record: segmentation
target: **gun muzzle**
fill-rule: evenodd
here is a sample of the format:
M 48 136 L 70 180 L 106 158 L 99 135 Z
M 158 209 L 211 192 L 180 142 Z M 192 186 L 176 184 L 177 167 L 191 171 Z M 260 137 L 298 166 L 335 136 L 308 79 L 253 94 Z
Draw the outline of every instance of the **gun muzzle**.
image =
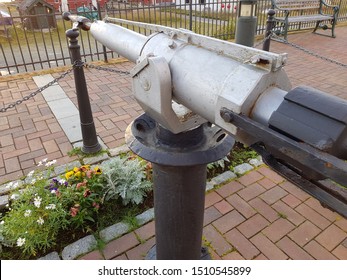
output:
M 89 31 L 92 23 L 88 18 L 81 16 L 77 15 L 73 15 L 69 12 L 64 12 L 62 16 L 64 20 L 73 22 L 73 28 L 81 28 L 82 30 Z

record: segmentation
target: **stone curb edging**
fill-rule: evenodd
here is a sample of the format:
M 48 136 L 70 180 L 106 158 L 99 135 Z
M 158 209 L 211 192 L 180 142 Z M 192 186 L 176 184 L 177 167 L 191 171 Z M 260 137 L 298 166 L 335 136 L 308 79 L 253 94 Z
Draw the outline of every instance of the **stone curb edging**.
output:
M 71 260 L 75 259 L 80 256 L 90 252 L 97 248 L 97 240 L 93 235 L 89 235 L 85 237 L 76 241 L 69 245 L 64 248 L 61 254 L 61 258 L 64 260 Z M 108 242 L 121 236 L 131 231 L 130 225 L 122 222 L 118 223 L 110 226 L 100 231 L 99 236 L 100 239 L 105 242 Z M 141 226 L 149 222 L 154 219 L 154 208 L 152 208 L 136 216 L 137 223 Z M 60 260 L 58 252 L 54 252 L 40 259 L 50 260 L 49 256 L 52 257 L 56 260 Z
M 107 154 L 98 155 L 94 157 L 87 157 L 83 158 L 83 163 L 82 165 L 80 161 L 76 160 L 72 162 L 62 165 L 54 167 L 54 169 L 50 177 L 55 178 L 53 177 L 58 177 L 65 173 L 67 170 L 71 170 L 75 167 L 81 167 L 83 164 L 87 165 L 91 165 L 106 161 L 113 157 L 117 156 L 121 154 L 129 151 L 129 148 L 125 145 L 119 147 L 112 149 L 108 151 L 110 155 L 109 157 Z M 8 195 L 11 191 L 22 188 L 21 187 L 24 183 L 28 183 L 27 179 L 22 180 L 18 180 L 8 183 L 0 184 L 0 210 L 4 209 L 9 202 L 9 197 Z

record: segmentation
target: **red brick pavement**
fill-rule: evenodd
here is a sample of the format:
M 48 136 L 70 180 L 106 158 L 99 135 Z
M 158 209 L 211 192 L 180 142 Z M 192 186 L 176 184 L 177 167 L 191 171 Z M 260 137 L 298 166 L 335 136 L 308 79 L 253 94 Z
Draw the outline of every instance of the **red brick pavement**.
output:
M 347 259 L 347 220 L 320 205 L 317 201 L 266 167 L 262 167 L 208 194 L 206 200 L 204 236 L 210 246 L 210 254 L 216 259 Z M 60 165 L 75 159 L 66 155 L 72 147 L 42 96 L 38 96 L 0 115 L 0 183 L 18 178 L 33 169 L 36 163 L 43 158 L 56 159 Z M 94 69 L 85 69 L 97 133 L 110 149 L 124 143 L 124 129 L 142 110 L 132 97 L 129 77 L 116 75 L 112 73 L 98 71 Z M 346 99 L 347 73 L 345 68 L 311 56 L 288 45 L 271 41 L 271 51 L 289 53 L 288 62 L 285 69 L 293 85 L 308 85 Z M 100 252 L 91 252 L 82 258 L 88 259 L 142 259 L 148 250 L 155 242 L 153 222 L 110 243 Z M 347 54 L 345 50 L 345 39 L 347 35 L 347 27 L 343 26 L 336 29 L 337 39 L 307 33 L 291 34 L 288 40 L 320 54 L 347 64 Z M 31 77 L 14 76 L 0 78 L 0 107 L 33 92 L 37 88 Z M 73 77 L 69 75 L 58 83 L 77 106 Z M 132 68 L 132 63 L 123 63 L 115 66 L 123 71 Z M 53 73 L 54 78 L 60 73 Z
M 15 180 L 31 171 L 40 160 L 44 158 L 51 160 L 56 159 L 60 165 L 77 159 L 66 155 L 73 147 L 64 133 L 47 104 L 41 95 L 36 95 L 34 98 L 0 115 L 0 184 L 10 180 Z M 99 136 L 109 149 L 119 146 L 124 143 L 124 131 L 129 123 L 143 111 L 132 96 L 130 78 L 126 76 L 115 75 L 108 72 L 99 72 L 93 69 L 85 71 L 96 129 Z M 10 81 L 8 77 L 0 78 L 0 106 L 8 104 L 29 94 L 37 88 L 31 77 L 23 79 L 20 75 L 14 75 Z M 77 98 L 75 92 L 73 76 L 69 75 L 58 83 L 77 107 Z M 128 62 L 116 65 L 117 69 L 124 70 L 130 69 L 132 64 Z M 53 77 L 58 77 L 61 73 L 53 73 Z
M 273 172 L 268 167 L 264 166 L 206 194 L 205 219 L 203 234 L 204 244 L 208 246 L 209 251 L 213 259 L 267 259 L 274 260 L 289 259 L 302 260 L 325 259 L 347 259 L 347 220 L 331 210 L 322 207 L 318 201 L 303 192 L 298 188 Z M 83 259 L 122 259 L 127 260 L 144 259 L 146 254 L 155 242 L 154 220 L 144 226 L 109 243 L 100 251 L 94 251 L 80 258 Z M 256 183 L 266 178 L 274 183 L 269 189 L 263 189 L 261 194 L 248 200 L 244 198 L 243 194 L 251 190 L 253 185 L 244 182 L 250 182 L 250 178 L 257 178 Z M 220 192 L 226 194 L 221 197 Z M 231 198 L 237 196 L 237 200 Z

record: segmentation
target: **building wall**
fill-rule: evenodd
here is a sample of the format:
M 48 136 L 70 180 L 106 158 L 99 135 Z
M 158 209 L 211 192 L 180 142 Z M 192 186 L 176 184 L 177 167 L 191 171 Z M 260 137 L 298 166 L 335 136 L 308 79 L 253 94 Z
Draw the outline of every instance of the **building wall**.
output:
M 76 8 L 81 6 L 85 5 L 89 7 L 91 5 L 97 6 L 97 4 L 96 0 L 46 0 L 46 2 L 54 6 L 55 10 L 58 11 L 64 12 L 70 10 L 76 10 Z M 108 0 L 99 0 L 100 5 L 103 6 L 104 6 L 107 1 Z

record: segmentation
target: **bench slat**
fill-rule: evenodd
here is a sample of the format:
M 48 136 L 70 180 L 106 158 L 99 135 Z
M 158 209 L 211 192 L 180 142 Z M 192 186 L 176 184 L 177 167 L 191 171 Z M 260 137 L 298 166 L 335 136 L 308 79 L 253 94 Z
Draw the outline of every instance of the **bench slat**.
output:
M 289 23 L 304 22 L 318 21 L 329 20 L 333 19 L 333 16 L 325 16 L 318 14 L 314 15 L 312 15 L 298 16 L 288 17 L 288 21 Z M 279 21 L 283 21 L 286 19 L 283 17 L 281 18 L 277 18 L 275 19 Z
M 287 9 L 287 7 L 283 9 L 289 11 L 293 11 L 308 10 L 314 10 L 318 8 L 316 7 L 296 7 L 292 8 L 288 7 Z

